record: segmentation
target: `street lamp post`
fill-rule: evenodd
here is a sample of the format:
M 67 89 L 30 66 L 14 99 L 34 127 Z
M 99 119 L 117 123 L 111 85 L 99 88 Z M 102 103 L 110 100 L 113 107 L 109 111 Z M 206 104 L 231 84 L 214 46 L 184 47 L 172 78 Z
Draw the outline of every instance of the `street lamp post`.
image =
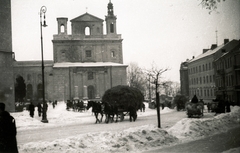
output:
M 42 31 L 42 27 L 46 27 L 45 14 L 47 10 L 48 9 L 44 6 L 42 6 L 40 10 L 40 24 L 41 40 L 41 47 L 42 63 L 42 86 L 43 106 L 43 111 L 42 118 L 41 122 L 46 123 L 48 123 L 46 112 L 46 108 L 45 93 L 45 89 L 44 74 L 44 65 L 43 50 L 43 42 Z M 42 13 L 44 18 L 43 25 L 42 23 Z

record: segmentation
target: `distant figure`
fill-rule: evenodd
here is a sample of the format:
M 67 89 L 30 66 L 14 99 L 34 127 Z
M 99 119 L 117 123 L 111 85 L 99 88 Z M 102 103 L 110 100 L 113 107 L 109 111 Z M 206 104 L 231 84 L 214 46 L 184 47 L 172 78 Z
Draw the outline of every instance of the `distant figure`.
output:
M 211 109 L 211 104 L 209 103 L 207 103 L 207 108 L 209 113 Z
M 196 95 L 195 94 L 191 101 L 191 103 L 198 103 L 198 99 Z
M 48 109 L 48 105 L 46 101 L 46 113 Z
M 143 112 L 145 112 L 145 104 L 143 102 Z
M 55 102 L 53 100 L 52 104 L 54 110 L 55 107 Z
M 55 105 L 57 105 L 57 100 L 55 100 Z
M 226 112 L 231 112 L 230 103 L 229 101 L 226 101 Z
M 41 117 L 42 110 L 42 106 L 40 102 L 39 102 L 37 106 L 38 108 L 38 116 Z
M 31 102 L 29 106 L 29 109 L 28 109 L 30 113 L 30 115 L 33 119 L 34 115 L 35 107 L 32 102 Z
M 4 103 L 0 103 L 0 152 L 3 153 L 18 153 L 17 143 L 16 136 L 17 132 L 16 130 L 16 126 L 15 119 L 8 113 L 10 112 L 5 111 L 5 105 Z

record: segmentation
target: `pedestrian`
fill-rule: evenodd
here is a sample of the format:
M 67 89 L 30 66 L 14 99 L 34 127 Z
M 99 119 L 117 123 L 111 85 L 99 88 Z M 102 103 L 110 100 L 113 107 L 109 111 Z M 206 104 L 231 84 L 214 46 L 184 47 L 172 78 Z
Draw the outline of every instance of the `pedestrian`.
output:
M 52 104 L 54 110 L 55 107 L 55 102 L 53 100 Z
M 39 102 L 37 106 L 38 108 L 38 116 L 41 117 L 42 110 L 42 106 L 40 102 Z
M 210 112 L 211 108 L 211 104 L 209 103 L 207 103 L 208 114 Z
M 143 112 L 145 112 L 145 104 L 143 102 Z
M 231 112 L 230 103 L 229 101 L 226 101 L 226 112 Z
M 35 107 L 32 102 L 31 102 L 29 106 L 29 109 L 28 109 L 30 113 L 30 115 L 33 119 L 34 115 Z
M 3 153 L 18 153 L 17 143 L 16 136 L 17 132 L 16 130 L 16 126 L 15 119 L 8 113 L 10 112 L 5 111 L 5 104 L 1 102 L 0 103 L 0 152 Z
M 55 100 L 55 105 L 57 105 L 57 100 Z
M 198 103 L 198 99 L 196 95 L 195 94 L 191 101 L 191 103 Z

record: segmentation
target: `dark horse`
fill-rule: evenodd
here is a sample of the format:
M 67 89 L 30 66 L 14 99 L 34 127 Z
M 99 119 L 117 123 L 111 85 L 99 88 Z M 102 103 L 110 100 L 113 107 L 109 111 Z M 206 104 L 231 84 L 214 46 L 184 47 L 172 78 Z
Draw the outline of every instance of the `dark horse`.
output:
M 132 120 L 135 122 L 137 118 L 137 109 L 136 108 L 132 106 L 128 106 L 129 118 L 130 122 L 132 122 Z
M 118 122 L 118 107 L 116 103 L 111 103 L 111 104 L 108 102 L 104 102 L 103 104 L 104 108 L 104 112 L 106 116 L 106 118 L 105 122 L 108 123 L 109 123 L 110 118 L 112 123 L 114 121 L 114 117 L 116 114 L 116 118 L 115 122 Z
M 102 121 L 103 116 L 102 103 L 100 102 L 92 101 L 88 101 L 87 107 L 87 111 L 90 107 L 92 107 L 92 111 L 94 114 L 96 118 L 96 122 L 95 123 L 99 122 L 100 124 Z M 101 119 L 99 121 L 98 117 L 98 113 L 99 114 L 101 115 Z

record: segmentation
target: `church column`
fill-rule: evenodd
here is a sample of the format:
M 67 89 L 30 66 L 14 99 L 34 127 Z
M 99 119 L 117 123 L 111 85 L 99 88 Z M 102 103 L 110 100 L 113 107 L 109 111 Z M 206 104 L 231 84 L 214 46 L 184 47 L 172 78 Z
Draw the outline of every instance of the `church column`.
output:
M 96 87 L 96 97 L 97 99 L 100 98 L 99 91 L 99 85 L 100 87 L 99 82 L 99 75 L 97 70 L 95 74 L 96 79 L 96 83 L 95 81 Z
M 86 70 L 83 74 L 83 99 L 88 99 L 88 96 L 87 85 L 84 84 L 85 81 L 86 83 Z

